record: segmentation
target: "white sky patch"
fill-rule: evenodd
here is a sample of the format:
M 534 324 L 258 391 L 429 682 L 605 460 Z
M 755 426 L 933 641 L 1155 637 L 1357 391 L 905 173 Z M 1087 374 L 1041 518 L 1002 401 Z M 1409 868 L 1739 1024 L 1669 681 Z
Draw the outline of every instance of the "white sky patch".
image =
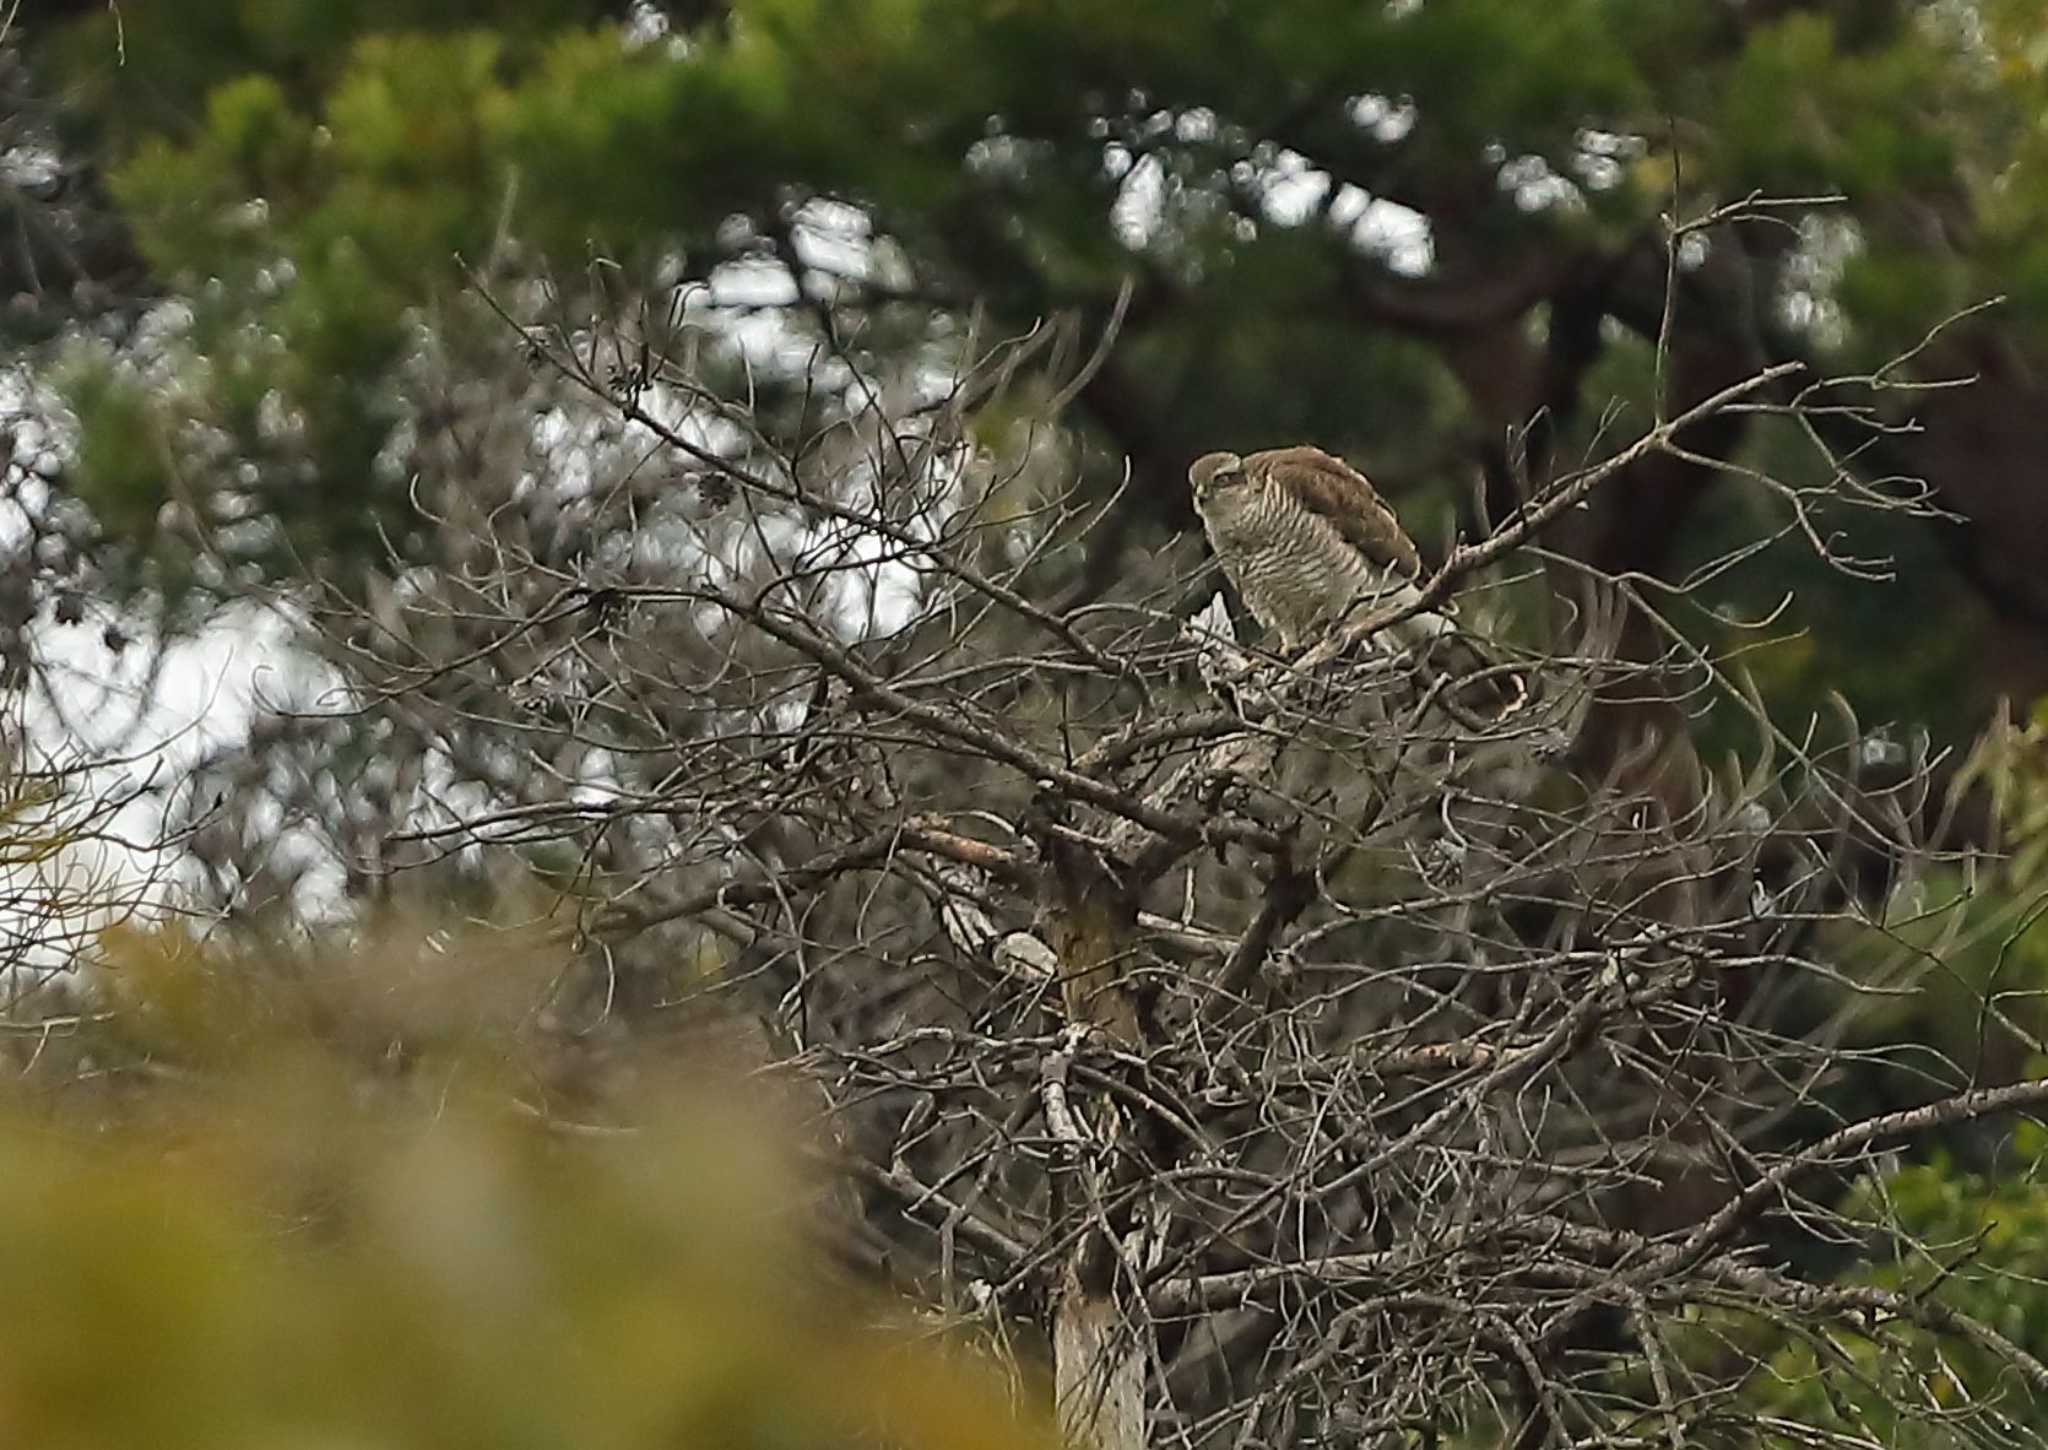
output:
M 9 145 L 0 150 L 0 182 L 16 187 L 31 188 L 46 185 L 57 177 L 61 168 L 61 158 L 55 149 L 40 143 Z
M 776 377 L 792 378 L 808 373 L 820 391 L 831 393 L 843 390 L 854 382 L 854 374 L 842 357 L 821 349 L 816 336 L 792 327 L 784 313 L 803 298 L 798 281 L 778 259 L 746 259 L 722 264 L 711 271 L 708 286 L 693 289 L 681 315 L 719 343 L 733 349 L 748 367 Z
M 1819 212 L 1802 217 L 1799 224 L 1800 244 L 1788 258 L 1782 273 L 1783 283 L 1775 303 L 1788 324 L 1807 333 L 1823 348 L 1839 347 L 1847 340 L 1848 321 L 1835 297 L 1843 272 L 1864 247 L 1862 232 L 1853 219 L 1844 213 Z
M 714 269 L 709 280 L 712 304 L 721 308 L 752 307 L 762 308 L 785 307 L 794 304 L 799 298 L 796 282 L 779 262 L 762 259 L 728 262 Z
M 1321 213 L 1335 226 L 1348 230 L 1354 245 L 1377 258 L 1399 275 L 1414 277 L 1428 273 L 1434 261 L 1429 222 L 1423 214 L 1397 203 L 1374 198 L 1356 185 L 1345 183 L 1331 196 L 1332 177 L 1298 153 L 1284 149 L 1260 177 L 1262 215 L 1269 223 L 1289 227 L 1301 225 Z
M 624 39 L 628 50 L 637 50 L 669 37 L 672 29 L 668 15 L 661 7 L 646 0 L 634 0 L 625 25 Z
M 1417 118 L 1417 108 L 1407 99 L 1368 93 L 1354 98 L 1346 104 L 1353 123 L 1371 132 L 1375 139 L 1385 144 L 1394 144 L 1404 139 L 1412 130 Z
M 1299 226 L 1311 218 L 1330 190 L 1332 179 L 1328 173 L 1313 166 L 1306 157 L 1290 150 L 1282 150 L 1274 164 L 1263 176 L 1262 209 L 1267 220 L 1284 227 Z
M 625 794 L 613 754 L 603 749 L 590 749 L 583 752 L 576 762 L 577 779 L 567 792 L 570 800 L 576 804 L 590 806 L 606 806 L 623 799 Z
M 924 598 L 922 586 L 913 567 L 890 556 L 900 552 L 897 546 L 869 531 L 845 540 L 834 581 L 839 585 L 838 607 L 832 612 L 839 632 L 849 638 L 890 635 L 910 624 Z
M 1252 172 L 1249 162 L 1236 163 L 1257 193 L 1262 221 L 1281 227 L 1300 226 L 1322 212 L 1333 225 L 1348 230 L 1353 244 L 1402 276 L 1424 276 L 1435 263 L 1428 219 L 1411 208 L 1375 197 L 1346 182 L 1331 197 L 1332 177 L 1299 153 L 1282 148 L 1271 163 Z M 1111 211 L 1111 224 L 1122 244 L 1140 251 L 1157 239 L 1167 219 L 1169 186 L 1164 168 L 1157 158 L 1149 155 L 1134 161 L 1128 149 L 1112 143 L 1104 149 L 1105 174 L 1121 180 Z M 1246 241 L 1256 234 L 1255 224 L 1246 220 L 1238 230 Z M 1404 120 L 1387 122 L 1399 129 L 1411 123 Z M 1407 111 L 1389 113 L 1407 117 Z
M 196 636 L 169 644 L 154 678 L 149 677 L 151 649 L 143 642 L 115 652 L 102 640 L 102 624 L 89 612 L 85 623 L 65 627 L 40 619 L 30 629 L 32 647 L 49 672 L 58 703 L 31 701 L 24 721 L 31 739 L 49 760 L 83 765 L 73 793 L 82 800 L 117 798 L 126 802 L 107 823 L 121 840 L 82 842 L 59 867 L 85 881 L 123 880 L 126 890 L 141 889 L 144 909 L 168 906 L 181 864 L 174 854 L 151 849 L 165 829 L 192 765 L 207 753 L 242 741 L 261 704 L 302 697 L 320 688 L 320 667 L 290 645 L 290 625 L 280 615 L 252 604 L 228 607 Z
M 1031 157 L 1038 148 L 1021 138 L 999 135 L 976 140 L 968 149 L 964 160 L 970 173 L 998 178 L 1021 179 L 1028 171 Z
M 1380 258 L 1390 270 L 1402 276 L 1419 277 L 1428 273 L 1434 265 L 1434 248 L 1428 218 L 1413 209 L 1383 200 L 1372 200 L 1352 228 L 1353 241 L 1367 252 Z
M 863 282 L 872 278 L 874 253 L 871 220 L 863 209 L 845 203 L 816 198 L 799 209 L 792 230 L 792 241 L 801 264 L 844 278 Z
M 1124 152 L 1127 168 L 1110 212 L 1111 225 L 1121 242 L 1133 250 L 1141 250 L 1150 244 L 1159 231 L 1165 212 L 1166 184 L 1163 168 L 1156 157 L 1148 155 L 1133 165 L 1128 165 L 1128 154 Z
M 1649 144 L 1643 136 L 1585 128 L 1577 137 L 1577 149 L 1572 161 L 1572 170 L 1578 182 L 1588 190 L 1596 192 L 1610 190 L 1623 183 L 1628 168 L 1647 154 Z
M 1527 153 L 1503 162 L 1498 170 L 1498 184 L 1513 195 L 1518 208 L 1526 212 L 1535 212 L 1558 208 L 1582 209 L 1584 204 L 1579 188 L 1568 178 L 1556 172 L 1543 156 Z
M 1373 200 L 1369 194 L 1354 184 L 1344 183 L 1339 188 L 1328 209 L 1328 218 L 1333 225 L 1344 227 L 1354 227 L 1363 217 Z
M 874 570 L 869 583 L 870 596 L 865 614 L 875 633 L 891 635 L 907 627 L 916 615 L 923 602 L 923 591 L 920 583 L 906 568 L 891 568 Z

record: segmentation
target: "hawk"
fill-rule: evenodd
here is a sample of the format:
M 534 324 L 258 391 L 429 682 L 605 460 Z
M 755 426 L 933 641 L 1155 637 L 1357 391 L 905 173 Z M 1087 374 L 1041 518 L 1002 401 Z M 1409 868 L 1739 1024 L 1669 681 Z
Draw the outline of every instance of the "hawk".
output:
M 1195 506 L 1220 563 L 1249 611 L 1290 654 L 1325 637 L 1347 619 L 1388 605 L 1414 602 L 1421 562 L 1417 547 L 1368 480 L 1345 462 L 1311 445 L 1239 455 L 1214 451 L 1196 459 L 1188 471 Z M 1396 644 L 1420 648 L 1455 633 L 1448 602 L 1438 610 L 1420 610 L 1388 628 Z M 1475 653 L 1463 636 L 1455 636 L 1468 653 Z

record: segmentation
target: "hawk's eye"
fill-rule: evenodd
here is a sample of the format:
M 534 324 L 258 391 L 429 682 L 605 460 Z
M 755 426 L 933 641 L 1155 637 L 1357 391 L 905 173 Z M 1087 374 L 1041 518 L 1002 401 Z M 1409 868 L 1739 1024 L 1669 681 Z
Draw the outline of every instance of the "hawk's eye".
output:
M 1216 475 L 1214 481 L 1218 487 L 1233 487 L 1246 483 L 1246 475 L 1242 469 L 1225 469 Z

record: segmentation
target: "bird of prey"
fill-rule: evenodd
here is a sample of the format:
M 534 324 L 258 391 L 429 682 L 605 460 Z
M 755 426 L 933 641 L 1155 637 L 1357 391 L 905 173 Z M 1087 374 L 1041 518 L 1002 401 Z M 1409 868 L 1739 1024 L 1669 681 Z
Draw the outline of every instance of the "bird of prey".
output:
M 1189 471 L 1194 503 L 1214 550 L 1247 609 L 1291 653 L 1317 642 L 1347 620 L 1392 604 L 1410 604 L 1420 595 L 1414 581 L 1422 569 L 1417 547 L 1368 480 L 1344 461 L 1309 445 L 1239 455 L 1213 451 L 1195 460 Z M 1416 612 L 1388 628 L 1394 644 L 1420 648 L 1455 633 L 1450 603 Z

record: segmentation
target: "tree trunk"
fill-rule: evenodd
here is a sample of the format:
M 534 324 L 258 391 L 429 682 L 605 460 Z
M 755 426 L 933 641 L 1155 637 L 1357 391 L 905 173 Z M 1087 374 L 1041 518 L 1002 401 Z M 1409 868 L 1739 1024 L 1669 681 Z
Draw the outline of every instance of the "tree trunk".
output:
M 1125 1304 L 1119 1289 L 1137 1290 L 1133 1277 L 1119 1273 L 1123 1249 L 1140 1235 L 1125 1231 L 1129 1216 L 1113 1189 L 1134 1181 L 1142 1158 L 1125 1115 L 1114 1102 L 1075 1103 L 1067 1093 L 1067 1069 L 1074 1053 L 1091 1037 L 1126 1050 L 1141 1048 L 1138 1004 L 1126 981 L 1136 917 L 1135 903 L 1116 870 L 1094 850 L 1054 831 L 1044 836 L 1051 869 L 1051 935 L 1070 1024 L 1063 1049 L 1049 1056 L 1043 1068 L 1046 1120 L 1060 1150 L 1054 1184 L 1058 1219 L 1088 1225 L 1067 1254 L 1051 1305 L 1057 1421 L 1068 1442 L 1088 1450 L 1142 1450 L 1146 1443 L 1144 1319 Z
M 1082 1273 L 1084 1253 L 1078 1250 L 1068 1260 L 1053 1310 L 1053 1337 L 1057 1422 L 1068 1443 L 1091 1450 L 1142 1450 L 1148 1439 L 1144 1403 L 1145 1358 L 1139 1338 L 1125 1318 L 1114 1294 L 1088 1282 Z

